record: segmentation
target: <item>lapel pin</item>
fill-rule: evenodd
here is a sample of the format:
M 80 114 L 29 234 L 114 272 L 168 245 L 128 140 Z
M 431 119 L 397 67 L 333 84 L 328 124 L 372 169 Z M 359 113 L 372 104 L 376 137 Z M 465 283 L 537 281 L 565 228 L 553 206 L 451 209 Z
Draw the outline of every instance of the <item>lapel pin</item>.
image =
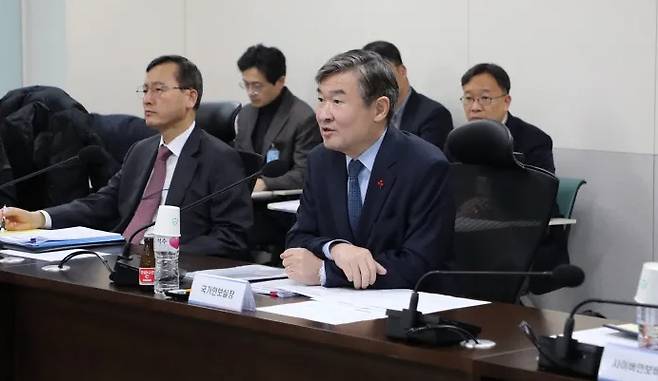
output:
M 377 187 L 381 189 L 382 188 L 384 187 L 384 183 L 383 179 L 378 179 L 376 183 Z

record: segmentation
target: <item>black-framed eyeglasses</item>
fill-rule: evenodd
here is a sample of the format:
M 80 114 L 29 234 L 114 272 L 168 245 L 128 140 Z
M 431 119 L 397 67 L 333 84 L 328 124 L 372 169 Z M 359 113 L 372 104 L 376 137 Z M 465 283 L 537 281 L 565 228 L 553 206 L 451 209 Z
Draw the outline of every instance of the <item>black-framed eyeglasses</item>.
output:
M 260 93 L 263 89 L 264 88 L 264 84 L 259 82 L 254 82 L 240 81 L 238 84 L 240 88 L 241 88 L 245 90 L 249 93 L 256 94 Z
M 485 95 L 483 96 L 478 97 L 474 97 L 466 95 L 461 97 L 460 100 L 461 101 L 463 105 L 468 106 L 472 105 L 474 102 L 478 102 L 481 106 L 487 106 L 491 105 L 494 100 L 497 99 L 502 98 L 508 95 L 509 94 L 504 94 L 502 95 L 493 97 Z
M 151 87 L 143 85 L 138 87 L 136 90 L 137 95 L 142 99 L 147 93 L 151 92 L 155 97 L 159 97 L 166 92 L 170 90 L 186 90 L 191 89 L 190 87 L 174 86 L 158 85 Z

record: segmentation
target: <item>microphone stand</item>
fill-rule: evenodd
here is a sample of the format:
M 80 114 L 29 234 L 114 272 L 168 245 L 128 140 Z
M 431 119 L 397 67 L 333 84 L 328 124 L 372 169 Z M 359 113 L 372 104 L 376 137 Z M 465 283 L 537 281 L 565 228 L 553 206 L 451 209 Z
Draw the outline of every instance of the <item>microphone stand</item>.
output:
M 134 263 L 133 259 L 130 254 L 130 245 L 135 236 L 140 232 L 155 225 L 155 221 L 139 228 L 130 236 L 125 245 L 120 256 L 117 257 L 114 268 L 110 275 L 110 279 L 117 285 L 122 286 L 133 286 L 138 284 L 139 267 L 139 263 Z M 199 205 L 239 185 L 262 175 L 263 169 L 262 169 L 225 187 L 215 192 L 213 192 L 181 208 L 180 212 L 186 211 Z
M 467 340 L 471 340 L 477 344 L 479 343 L 476 337 L 481 331 L 480 327 L 462 322 L 445 319 L 438 316 L 424 316 L 417 308 L 419 297 L 418 289 L 422 283 L 427 277 L 441 273 L 443 271 L 437 270 L 425 273 L 417 282 L 413 290 L 410 300 L 409 308 L 401 311 L 387 309 L 386 313 L 387 317 L 387 337 L 400 340 L 435 345 L 450 345 Z
M 47 167 L 43 168 L 39 170 L 18 178 L 4 183 L 0 185 L 0 191 L 10 186 L 32 178 L 49 171 L 52 169 L 68 163 L 78 159 L 78 156 L 76 155 Z
M 583 306 L 590 303 L 595 303 L 642 307 L 653 308 L 658 309 L 658 305 L 614 300 L 591 298 L 578 303 L 572 310 L 569 316 L 565 321 L 564 332 L 562 336 L 552 337 L 543 336 L 538 339 L 536 344 L 539 354 L 538 366 L 542 369 L 558 373 L 570 375 L 575 375 L 594 379 L 597 375 L 603 351 L 603 347 L 579 342 L 572 338 L 575 324 L 574 316 L 579 309 Z
M 465 338 L 470 338 L 473 342 L 467 342 L 466 347 L 489 348 L 496 344 L 488 340 L 481 340 L 485 343 L 481 343 L 475 338 L 480 332 L 482 328 L 461 322 L 448 320 L 435 316 L 425 316 L 417 310 L 419 294 L 418 290 L 423 281 L 430 276 L 441 275 L 526 276 L 550 276 L 558 278 L 563 285 L 569 287 L 575 287 L 583 283 L 584 275 L 581 269 L 571 265 L 557 266 L 553 271 L 539 272 L 505 271 L 438 270 L 430 271 L 422 275 L 415 285 L 410 300 L 409 308 L 401 311 L 393 310 L 387 310 L 387 336 L 391 338 L 439 345 L 447 345 L 462 341 Z

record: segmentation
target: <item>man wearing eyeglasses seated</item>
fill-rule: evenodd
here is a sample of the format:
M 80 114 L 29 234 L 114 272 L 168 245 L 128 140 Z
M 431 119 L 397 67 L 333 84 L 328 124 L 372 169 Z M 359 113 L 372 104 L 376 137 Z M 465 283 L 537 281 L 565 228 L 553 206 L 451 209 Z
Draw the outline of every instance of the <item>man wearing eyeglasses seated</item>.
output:
M 278 159 L 289 163 L 289 170 L 281 176 L 273 178 L 261 177 L 256 182 L 254 191 L 297 189 L 302 187 L 307 153 L 322 141 L 312 108 L 298 98 L 285 86 L 286 70 L 285 56 L 278 48 L 259 45 L 252 46 L 239 58 L 237 65 L 242 74 L 240 85 L 246 91 L 251 103 L 243 107 L 237 118 L 237 133 L 235 144 L 236 149 L 262 154 L 268 161 Z
M 182 56 L 162 56 L 152 61 L 147 67 L 144 83 L 136 90 L 142 100 L 146 125 L 158 131 L 158 135 L 139 141 L 130 148 L 119 171 L 98 192 L 77 200 L 41 211 L 31 212 L 16 208 L 6 208 L 0 214 L 6 221 L 6 229 L 13 230 L 83 226 L 108 230 L 115 226 L 114 231 L 122 232 L 126 240 L 133 236 L 132 243 L 139 243 L 144 233 L 138 229 L 154 220 L 159 204 L 185 206 L 242 178 L 244 174 L 241 159 L 235 150 L 195 125 L 195 117 L 203 92 L 202 78 L 198 68 L 191 62 Z M 242 185 L 210 200 L 204 204 L 181 213 L 181 253 L 186 254 L 208 254 L 239 258 L 246 252 L 246 231 L 252 224 L 251 198 L 247 185 Z
M 506 125 L 510 131 L 514 141 L 514 151 L 523 154 L 523 163 L 542 168 L 553 173 L 555 169 L 552 150 L 552 141 L 549 135 L 538 128 L 514 116 L 508 111 L 511 103 L 510 89 L 511 85 L 509 77 L 505 70 L 496 64 L 488 63 L 480 63 L 469 69 L 461 78 L 463 93 L 461 100 L 463 104 L 465 115 L 468 121 L 479 119 L 488 119 L 497 121 Z

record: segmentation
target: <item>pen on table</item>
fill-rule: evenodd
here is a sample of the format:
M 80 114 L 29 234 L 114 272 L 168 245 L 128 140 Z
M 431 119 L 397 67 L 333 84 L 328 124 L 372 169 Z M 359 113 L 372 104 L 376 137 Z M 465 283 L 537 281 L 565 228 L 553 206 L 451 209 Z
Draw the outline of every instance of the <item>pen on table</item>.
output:
M 278 290 L 280 291 L 270 291 L 269 294 L 272 297 L 277 297 L 282 298 L 291 297 L 297 295 L 293 292 L 288 291 L 284 291 Z
M 170 293 L 182 295 L 185 295 L 191 293 L 191 288 L 187 288 L 189 289 L 179 289 L 171 290 Z
M 1 220 L 0 221 L 0 231 L 5 231 L 6 229 L 5 225 L 6 223 L 5 215 L 6 209 L 6 205 L 3 205 L 2 209 L 3 215 Z

